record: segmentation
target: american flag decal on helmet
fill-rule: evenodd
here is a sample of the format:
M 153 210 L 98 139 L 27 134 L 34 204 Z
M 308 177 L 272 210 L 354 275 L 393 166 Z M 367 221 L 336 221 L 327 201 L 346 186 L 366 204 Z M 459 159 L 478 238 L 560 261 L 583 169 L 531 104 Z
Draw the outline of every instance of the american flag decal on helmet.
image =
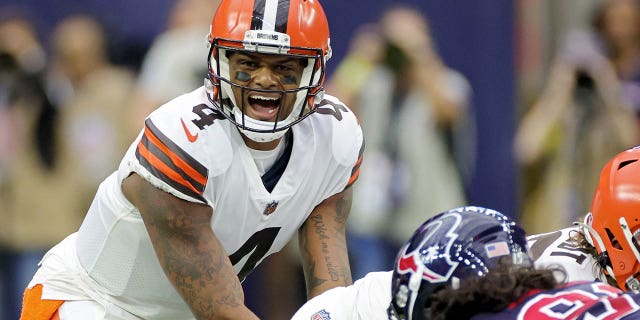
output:
M 278 202 L 274 200 L 267 204 L 263 212 L 263 215 L 267 215 L 267 216 L 273 213 L 277 209 L 278 203 Z
M 485 247 L 486 253 L 489 258 L 497 257 L 507 255 L 511 253 L 511 251 L 506 241 L 499 241 L 501 242 L 497 242 L 485 245 Z

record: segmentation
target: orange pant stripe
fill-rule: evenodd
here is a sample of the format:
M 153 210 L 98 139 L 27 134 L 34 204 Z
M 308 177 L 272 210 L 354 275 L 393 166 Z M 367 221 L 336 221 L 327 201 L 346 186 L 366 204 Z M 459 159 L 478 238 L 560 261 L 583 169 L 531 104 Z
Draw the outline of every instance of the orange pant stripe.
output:
M 64 300 L 42 300 L 42 285 L 38 284 L 32 288 L 27 288 L 24 293 L 22 309 L 20 320 L 60 320 L 58 313 L 58 308 L 63 304 Z

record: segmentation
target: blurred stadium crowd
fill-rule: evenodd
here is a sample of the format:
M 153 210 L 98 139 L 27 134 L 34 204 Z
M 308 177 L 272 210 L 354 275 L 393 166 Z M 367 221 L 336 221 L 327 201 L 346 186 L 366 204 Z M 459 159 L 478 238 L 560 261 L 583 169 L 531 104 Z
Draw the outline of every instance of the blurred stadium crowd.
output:
M 381 1 L 375 15 L 349 21 L 357 27 L 342 31 L 336 4 L 326 4 L 333 34 L 347 42 L 333 58 L 327 90 L 350 106 L 361 120 L 367 145 L 360 181 L 356 187 L 350 220 L 349 241 L 354 280 L 374 270 L 388 270 L 399 245 L 425 217 L 410 214 L 417 212 L 438 212 L 464 204 L 486 205 L 512 214 L 533 234 L 558 229 L 586 213 L 600 168 L 616 153 L 640 143 L 640 3 L 633 0 L 523 0 L 498 1 L 477 10 L 458 10 L 455 4 L 441 5 L 437 14 L 418 2 Z M 150 37 L 124 49 L 111 41 L 110 31 L 119 28 L 91 12 L 76 11 L 55 21 L 44 33 L 33 7 L 0 2 L 0 320 L 17 319 L 22 291 L 34 272 L 42 255 L 53 245 L 77 229 L 100 181 L 114 170 L 128 146 L 140 130 L 145 116 L 164 102 L 201 85 L 207 69 L 205 41 L 216 1 L 198 0 L 162 1 L 166 19 L 154 19 L 159 29 Z M 246 280 L 247 303 L 266 319 L 285 319 L 303 302 L 304 281 L 292 250 L 285 250 L 260 267 L 260 276 Z M 512 11 L 499 23 L 498 30 L 465 43 L 459 41 L 463 32 L 474 33 L 471 29 L 440 34 L 456 18 L 491 30 L 489 10 Z M 501 51 L 499 55 L 452 52 L 454 47 L 473 52 L 489 48 Z M 280 293 L 253 296 L 251 288 L 267 286 Z M 472 0 L 457 2 L 459 6 L 476 7 Z M 457 12 L 477 12 L 477 17 Z

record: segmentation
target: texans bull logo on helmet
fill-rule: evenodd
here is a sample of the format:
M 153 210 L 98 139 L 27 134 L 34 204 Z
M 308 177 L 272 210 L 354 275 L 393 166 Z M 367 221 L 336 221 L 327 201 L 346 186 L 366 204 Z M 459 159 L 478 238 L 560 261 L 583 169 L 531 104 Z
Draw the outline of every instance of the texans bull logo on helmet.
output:
M 458 236 L 455 232 L 461 220 L 460 214 L 456 213 L 451 213 L 442 217 L 442 219 L 423 226 L 423 230 L 428 230 L 428 233 L 424 236 L 423 241 L 416 245 L 411 246 L 411 243 L 406 246 L 398 260 L 397 265 L 397 270 L 400 274 L 420 272 L 421 268 L 422 278 L 434 283 L 447 281 L 450 277 L 458 262 L 450 260 L 449 250 Z M 440 229 L 446 229 L 445 237 L 448 239 L 446 246 L 430 246 L 424 250 L 424 244 L 428 242 L 434 234 L 441 234 Z M 433 260 L 431 259 L 444 258 L 445 263 L 439 265 L 441 268 L 434 270 L 424 266 L 425 262 L 420 260 Z M 421 253 L 421 250 L 427 251 Z

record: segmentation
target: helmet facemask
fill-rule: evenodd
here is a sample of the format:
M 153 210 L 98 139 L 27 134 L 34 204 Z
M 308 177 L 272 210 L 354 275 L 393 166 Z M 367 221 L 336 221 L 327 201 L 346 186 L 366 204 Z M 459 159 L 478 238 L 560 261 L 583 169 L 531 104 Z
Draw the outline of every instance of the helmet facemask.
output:
M 259 142 L 267 142 L 281 138 L 291 126 L 301 121 L 315 111 L 316 104 L 322 99 L 323 92 L 324 66 L 326 61 L 321 49 L 312 48 L 292 47 L 288 46 L 288 35 L 274 31 L 268 32 L 261 30 L 250 30 L 245 33 L 245 41 L 239 41 L 216 38 L 212 40 L 208 58 L 209 62 L 209 73 L 205 83 L 209 100 L 219 112 L 240 129 L 242 133 L 250 139 Z M 233 82 L 230 75 L 229 54 L 235 52 L 255 53 L 281 55 L 296 58 L 306 59 L 297 88 L 285 90 L 273 90 L 252 88 L 243 83 Z M 263 121 L 251 118 L 245 111 L 244 99 L 238 103 L 237 98 L 233 91 L 233 87 L 240 88 L 242 92 L 242 98 L 247 91 L 271 93 L 276 93 L 281 97 L 276 121 Z M 295 101 L 290 113 L 281 119 L 287 94 L 295 94 Z M 259 43 L 254 39 L 261 39 Z
M 640 227 L 632 232 L 624 216 L 618 219 L 619 226 L 617 228 L 622 232 L 625 243 L 620 243 L 620 241 L 609 228 L 605 228 L 603 233 L 607 235 L 605 240 L 600 235 L 592 226 L 589 220 L 591 220 L 591 213 L 589 213 L 584 223 L 578 223 L 585 231 L 586 238 L 589 243 L 596 248 L 596 250 L 601 257 L 606 257 L 606 261 L 600 263 L 603 268 L 604 273 L 614 279 L 620 288 L 631 292 L 640 293 L 640 270 L 637 270 L 628 276 L 623 276 L 615 271 L 615 267 L 624 264 L 621 257 L 630 256 L 625 252 L 629 251 L 635 258 L 633 262 L 636 270 L 640 264 Z M 624 247 L 628 247 L 627 251 Z
M 631 251 L 636 260 L 635 263 L 637 267 L 640 262 L 640 228 L 638 228 L 632 232 L 625 218 L 626 217 L 620 217 L 619 222 L 626 241 Z M 636 293 L 640 293 L 640 270 L 636 270 L 636 272 L 625 280 L 626 288 L 629 291 Z

